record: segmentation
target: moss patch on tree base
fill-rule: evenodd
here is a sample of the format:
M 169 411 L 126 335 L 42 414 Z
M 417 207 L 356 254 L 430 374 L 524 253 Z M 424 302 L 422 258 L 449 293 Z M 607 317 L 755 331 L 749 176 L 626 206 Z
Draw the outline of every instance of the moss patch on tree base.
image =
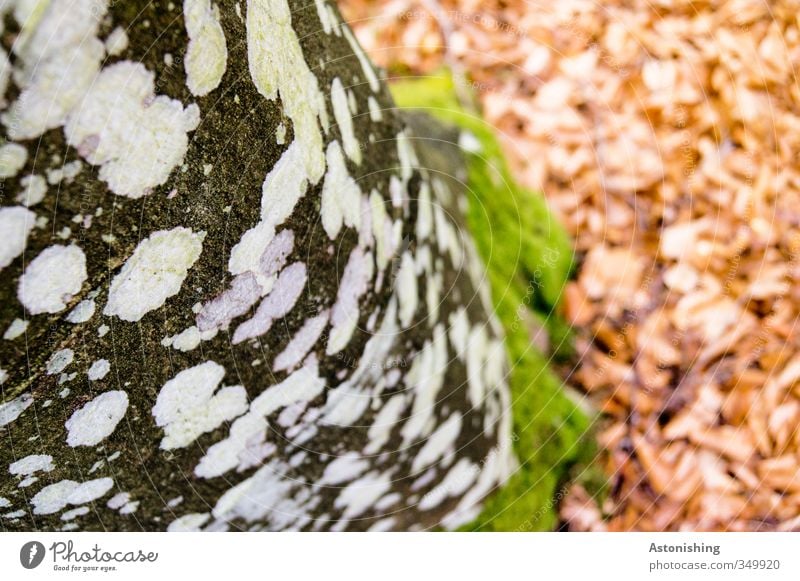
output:
M 424 112 L 462 129 L 462 145 L 468 168 L 468 203 L 467 223 L 485 265 L 497 314 L 504 327 L 511 368 L 510 377 L 515 448 L 520 465 L 506 485 L 489 498 L 480 516 L 464 530 L 513 531 L 553 530 L 557 522 L 557 507 L 572 468 L 577 464 L 588 463 L 593 455 L 593 447 L 589 436 L 590 420 L 564 392 L 560 380 L 550 368 L 552 361 L 568 357 L 573 352 L 569 328 L 555 313 L 563 289 L 572 272 L 573 252 L 569 236 L 551 213 L 541 195 L 521 187 L 512 178 L 493 129 L 476 113 L 470 113 L 458 103 L 453 79 L 446 71 L 434 75 L 394 81 L 390 86 L 398 107 Z M 536 347 L 535 336 L 542 332 L 548 336 L 549 354 L 544 354 Z

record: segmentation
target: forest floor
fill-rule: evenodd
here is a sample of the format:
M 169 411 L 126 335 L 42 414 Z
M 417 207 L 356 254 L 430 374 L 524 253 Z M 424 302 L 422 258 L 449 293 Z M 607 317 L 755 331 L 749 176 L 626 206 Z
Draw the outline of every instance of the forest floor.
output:
M 477 95 L 483 115 L 499 136 L 518 181 L 542 193 L 574 239 L 578 270 L 560 299 L 562 313 L 575 327 L 578 356 L 562 375 L 602 416 L 598 441 L 609 486 L 602 498 L 583 489 L 580 476 L 560 503 L 560 516 L 569 530 L 800 530 L 800 334 L 795 329 L 800 307 L 800 170 L 800 89 L 794 71 L 800 63 L 800 2 L 793 0 L 644 1 L 526 0 L 342 0 L 339 5 L 372 59 L 393 74 L 426 74 L 446 65 L 469 80 L 466 87 Z

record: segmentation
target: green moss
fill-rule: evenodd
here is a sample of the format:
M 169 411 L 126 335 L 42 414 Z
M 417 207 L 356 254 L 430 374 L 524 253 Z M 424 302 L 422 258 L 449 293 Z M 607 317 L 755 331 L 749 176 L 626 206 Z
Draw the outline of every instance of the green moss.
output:
M 398 106 L 423 111 L 445 122 L 454 124 L 475 137 L 480 145 L 476 152 L 467 152 L 469 208 L 466 221 L 487 268 L 497 315 L 505 328 L 512 371 L 510 378 L 515 446 L 520 466 L 508 483 L 489 499 L 482 514 L 466 530 L 552 530 L 556 523 L 556 510 L 562 488 L 575 464 L 588 462 L 593 454 L 588 438 L 589 420 L 564 393 L 560 381 L 550 368 L 550 357 L 569 357 L 572 343 L 569 328 L 554 312 L 573 267 L 572 244 L 566 232 L 549 211 L 541 195 L 519 186 L 512 178 L 493 130 L 478 114 L 465 111 L 458 103 L 452 78 L 446 72 L 421 78 L 398 80 L 390 86 Z M 547 329 L 552 353 L 544 355 L 533 346 L 531 335 L 536 328 Z

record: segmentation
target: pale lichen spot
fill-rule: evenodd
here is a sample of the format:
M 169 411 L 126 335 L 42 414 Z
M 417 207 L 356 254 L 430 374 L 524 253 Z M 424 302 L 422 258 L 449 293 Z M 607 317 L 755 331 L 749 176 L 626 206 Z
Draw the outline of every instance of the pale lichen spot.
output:
M 43 176 L 35 174 L 31 174 L 23 177 L 20 182 L 23 189 L 15 198 L 17 201 L 27 207 L 31 207 L 39 203 L 44 199 L 47 192 L 47 182 Z
M 49 455 L 37 454 L 39 455 L 30 455 L 16 461 L 9 466 L 9 473 L 16 476 L 29 476 L 39 471 L 46 472 L 51 472 L 54 468 L 53 461 L 53 457 Z
M 244 322 L 237 327 L 232 340 L 232 344 L 237 344 L 248 339 L 260 336 L 269 331 L 275 321 L 287 315 L 294 306 L 300 297 L 307 281 L 307 270 L 305 264 L 301 262 L 295 262 L 284 269 L 280 274 L 271 291 L 262 301 L 252 318 Z
M 28 157 L 27 149 L 20 145 L 15 143 L 6 143 L 0 147 L 0 179 L 5 179 L 13 177 L 24 167 Z
M 87 299 L 82 301 L 72 309 L 66 318 L 67 321 L 74 324 L 78 324 L 86 322 L 95 314 L 96 306 L 94 299 Z
M 187 86 L 193 95 L 198 96 L 206 95 L 218 87 L 227 67 L 227 49 L 226 40 L 219 19 L 219 9 L 208 0 L 184 0 L 183 6 L 184 18 L 189 41 L 184 62 L 187 79 Z
M 153 188 L 166 182 L 171 172 L 182 163 L 188 147 L 187 133 L 194 130 L 199 122 L 199 109 L 193 104 L 185 108 L 181 102 L 162 95 L 155 96 L 154 74 L 139 63 L 123 61 L 107 67 L 95 78 L 77 110 L 69 118 L 64 129 L 67 140 L 91 164 L 100 166 L 99 176 L 115 194 L 135 199 L 150 193 Z
M 400 268 L 398 272 L 396 287 L 399 304 L 399 319 L 402 326 L 408 328 L 418 307 L 419 295 L 413 257 L 409 252 L 404 252 L 401 261 Z
M 354 480 L 366 471 L 370 465 L 369 459 L 364 457 L 356 452 L 351 451 L 336 458 L 326 466 L 323 475 L 318 484 L 323 485 L 335 485 Z
M 246 232 L 232 250 L 228 267 L 231 274 L 239 274 L 250 271 L 255 273 L 259 272 L 259 261 L 275 235 L 275 229 L 289 217 L 300 199 L 306 192 L 308 177 L 303 164 L 303 143 L 295 139 L 290 145 L 267 175 L 262 185 L 261 208 L 261 218 L 258 224 Z
M 325 0 L 315 0 L 315 4 L 318 16 L 324 32 L 327 34 L 331 33 L 336 25 L 336 22 L 328 11 Z
M 200 531 L 202 526 L 210 519 L 210 513 L 190 513 L 180 517 L 169 524 L 167 528 L 167 532 L 195 532 Z
M 225 374 L 224 367 L 212 361 L 206 362 L 182 371 L 165 383 L 160 392 L 152 412 L 158 426 L 164 428 L 165 435 L 161 441 L 160 448 L 167 450 L 185 447 L 201 435 L 217 428 L 224 422 L 232 420 L 247 410 L 247 394 L 241 385 L 218 388 Z
M 328 146 L 326 155 L 328 167 L 326 173 L 321 196 L 321 219 L 323 227 L 331 240 L 337 237 L 343 225 L 359 229 L 361 221 L 361 191 L 358 185 L 348 172 L 340 145 L 335 139 Z
M 444 456 L 449 452 L 454 452 L 456 441 L 461 431 L 462 425 L 462 415 L 458 412 L 453 412 L 451 416 L 437 428 L 425 442 L 422 448 L 416 455 L 412 464 L 412 471 L 417 472 L 425 468 Z
M 258 281 L 257 276 L 251 272 L 247 272 L 234 278 L 229 288 L 220 295 L 208 302 L 201 305 L 197 313 L 197 327 L 200 333 L 209 333 L 221 328 L 226 329 L 234 318 L 244 315 L 261 298 L 262 288 Z M 169 338 L 167 342 L 173 345 L 173 339 Z
M 128 397 L 125 392 L 117 390 L 103 393 L 96 397 L 81 408 L 75 411 L 65 424 L 68 432 L 67 437 L 67 444 L 72 447 L 83 446 L 92 446 L 96 445 L 112 434 L 127 411 L 128 405 Z
M 16 318 L 6 330 L 3 336 L 3 339 L 8 340 L 13 340 L 23 335 L 27 329 L 29 324 L 29 321 Z
M 94 81 L 105 53 L 105 47 L 97 37 L 98 28 L 108 9 L 108 0 L 77 0 L 70 2 L 60 0 L 56 2 L 22 2 L 17 6 L 28 6 L 26 19 L 21 22 L 22 30 L 13 47 L 20 63 L 19 74 L 14 76 L 21 84 L 21 94 L 1 117 L 11 139 L 28 139 L 38 137 L 46 131 L 63 125 Z
M 128 36 L 124 28 L 118 26 L 108 36 L 105 41 L 106 52 L 111 56 L 118 56 L 124 52 L 128 48 L 129 42 Z
M 68 505 L 68 499 L 70 495 L 79 485 L 79 483 L 68 479 L 65 479 L 42 488 L 30 501 L 34 508 L 33 513 L 37 515 L 44 515 L 53 514 L 60 511 Z
M 388 473 L 371 472 L 359 479 L 352 482 L 346 487 L 342 491 L 335 501 L 335 506 L 343 510 L 343 518 L 350 519 L 359 516 L 371 508 L 373 504 L 391 488 L 391 481 Z
M 162 346 L 171 347 L 182 352 L 188 352 L 198 347 L 202 341 L 211 339 L 216 336 L 218 329 L 214 328 L 204 331 L 200 331 L 197 326 L 192 326 L 173 336 L 167 337 L 161 341 Z
M 42 251 L 27 267 L 18 284 L 18 298 L 31 314 L 54 313 L 62 311 L 75 294 L 79 293 L 84 282 L 87 278 L 86 258 L 82 250 L 76 245 L 66 246 L 54 245 Z
M 286 114 L 292 121 L 295 138 L 300 144 L 302 155 L 302 166 L 310 182 L 316 184 L 322 176 L 325 168 L 323 141 L 320 125 L 327 128 L 328 122 L 324 96 L 319 88 L 317 79 L 308 67 L 297 34 L 292 26 L 291 10 L 286 0 L 248 0 L 246 17 L 248 60 L 250 75 L 259 93 L 269 100 L 274 100 L 279 95 Z
M 111 497 L 106 504 L 107 507 L 113 510 L 117 510 L 121 508 L 129 502 L 131 497 L 130 493 L 126 492 L 119 492 Z
M 333 355 L 344 349 L 349 342 L 356 328 L 360 314 L 359 303 L 360 299 L 366 292 L 374 272 L 372 254 L 357 246 L 350 254 L 337 294 L 337 299 L 332 309 L 331 318 L 332 326 L 326 348 L 326 354 Z
M 368 106 L 370 119 L 374 122 L 378 122 L 382 121 L 383 117 L 382 111 L 377 101 L 373 96 L 368 96 Z
M 275 359 L 273 367 L 274 371 L 290 371 L 297 367 L 316 343 L 321 335 L 328 322 L 330 312 L 326 310 L 318 315 L 307 320 L 285 348 Z
M 274 444 L 265 441 L 268 423 L 266 417 L 282 408 L 296 404 L 306 404 L 318 396 L 325 389 L 325 382 L 318 374 L 318 365 L 312 358 L 305 366 L 295 372 L 282 382 L 270 387 L 253 400 L 247 413 L 239 418 L 232 424 L 228 438 L 224 439 L 210 447 L 195 469 L 195 475 L 204 478 L 213 478 L 237 467 L 241 470 L 260 464 L 270 454 L 276 450 Z
M 15 420 L 33 403 L 33 399 L 31 395 L 26 393 L 6 403 L 0 404 L 0 427 L 6 426 Z M 0 375 L 5 372 L 0 371 Z
M 94 361 L 87 372 L 88 379 L 91 381 L 97 381 L 102 379 L 110 372 L 110 362 L 106 359 L 101 359 Z
M 78 517 L 83 516 L 89 513 L 90 511 L 89 507 L 83 506 L 63 512 L 64 513 L 60 516 L 60 520 L 67 522 L 71 521 Z
M 361 164 L 362 160 L 362 154 L 359 142 L 356 138 L 350 109 L 347 95 L 339 77 L 335 77 L 332 82 L 330 96 L 335 119 L 341 135 L 345 153 L 347 157 L 357 164 Z
M 380 82 L 367 56 L 356 39 L 349 27 L 343 26 L 341 28 L 346 38 L 357 58 L 366 77 L 371 90 L 375 93 L 380 92 Z
M 68 504 L 79 505 L 94 501 L 105 495 L 113 487 L 114 483 L 110 477 L 105 477 L 84 482 L 75 487 L 66 499 Z
M 49 375 L 54 375 L 62 372 L 74 359 L 74 353 L 72 349 L 65 348 L 54 353 L 49 359 L 46 365 L 46 373 Z
M 28 238 L 35 224 L 36 216 L 32 211 L 20 206 L 6 207 L 0 209 L 0 232 L 3 238 L 3 243 L 0 247 L 0 271 L 22 254 L 26 247 Z
M 166 300 L 179 292 L 190 268 L 200 256 L 205 232 L 196 233 L 186 227 L 178 227 L 171 230 L 162 230 L 154 233 L 140 243 L 111 283 L 108 301 L 103 314 L 119 316 L 123 320 L 133 322 L 138 321 L 147 313 L 162 306 Z

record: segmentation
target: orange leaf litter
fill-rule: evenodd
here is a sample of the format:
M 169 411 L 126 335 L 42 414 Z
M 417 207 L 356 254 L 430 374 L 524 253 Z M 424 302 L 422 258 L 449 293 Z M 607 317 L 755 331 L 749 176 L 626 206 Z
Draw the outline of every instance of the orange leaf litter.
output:
M 467 72 L 487 120 L 498 130 L 520 181 L 542 191 L 574 237 L 580 267 L 563 300 L 563 313 L 576 327 L 579 358 L 564 380 L 581 389 L 604 418 L 598 438 L 610 487 L 602 506 L 577 484 L 561 504 L 560 513 L 570 530 L 800 530 L 800 334 L 796 332 L 800 299 L 800 170 L 800 89 L 795 72 L 800 62 L 800 1 L 744 0 L 705 2 L 673 1 L 525 1 L 345 0 L 340 6 L 374 61 L 389 69 L 425 73 L 447 63 Z

